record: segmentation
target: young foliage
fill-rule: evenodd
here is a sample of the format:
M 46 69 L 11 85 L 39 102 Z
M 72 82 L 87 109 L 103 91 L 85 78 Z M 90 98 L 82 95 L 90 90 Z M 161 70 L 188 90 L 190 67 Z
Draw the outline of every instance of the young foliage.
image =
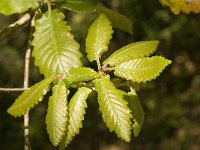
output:
M 110 64 L 108 65 L 113 66 L 122 63 L 122 62 L 137 58 L 140 58 L 151 55 L 152 54 L 156 51 L 159 42 L 157 41 L 140 41 L 142 42 L 138 42 L 127 45 L 116 51 L 103 62 L 103 64 Z
M 46 120 L 47 131 L 49 135 L 50 140 L 54 146 L 57 146 L 60 142 L 65 132 L 68 119 L 68 111 L 67 100 L 67 96 L 69 93 L 67 90 L 63 81 L 58 81 L 60 82 L 56 85 L 54 85 L 53 90 L 52 88 L 53 93 L 51 97 L 49 99 L 48 107 L 47 111 Z
M 138 136 L 142 128 L 142 127 L 144 120 L 144 112 L 139 99 L 137 94 L 135 90 L 136 89 L 131 89 L 131 93 L 130 91 L 126 96 L 125 94 L 125 99 L 128 103 L 128 105 L 132 112 L 133 120 L 132 118 L 133 122 L 133 125 L 132 125 L 134 136 Z
M 130 80 L 134 82 L 144 82 L 149 81 L 156 78 L 161 73 L 163 69 L 171 63 L 171 61 L 164 58 L 160 56 L 153 56 L 155 57 L 140 58 L 131 60 L 120 64 L 115 66 L 115 75 L 127 79 L 125 80 Z
M 84 119 L 85 110 L 87 107 L 86 99 L 87 99 L 89 95 L 92 91 L 91 89 L 84 87 L 82 87 L 78 89 L 78 90 L 75 94 L 70 101 L 69 106 L 69 124 L 68 129 L 67 127 L 68 133 L 65 141 L 65 145 L 67 145 L 72 141 L 73 137 L 75 137 L 76 134 L 79 134 L 79 129 L 82 128 L 82 122 Z
M 113 32 L 111 24 L 107 17 L 103 14 L 100 14 L 99 16 L 94 22 L 91 26 L 88 32 L 88 34 L 86 40 L 86 48 L 87 56 L 90 62 L 91 61 L 96 60 L 97 58 L 101 57 L 102 54 L 108 50 L 108 46 L 109 42 L 112 37 L 112 34 Z
M 38 0 L 1 0 L 0 3 L 0 14 L 9 15 L 11 15 L 17 13 L 22 13 L 26 11 L 31 8 L 33 9 L 38 7 L 39 5 L 37 1 Z
M 49 86 L 50 84 L 53 80 L 53 78 L 47 78 L 45 79 L 31 87 L 31 88 L 21 94 L 16 100 L 13 105 L 9 108 L 7 112 L 12 115 L 16 117 L 19 116 L 23 115 L 28 111 L 34 106 L 40 102 L 41 100 L 42 102 L 43 97 L 47 92 L 49 90 Z
M 14 116 L 20 116 L 24 114 L 43 99 L 43 97 L 49 89 L 51 82 L 53 82 L 52 95 L 49 99 L 46 120 L 47 131 L 51 141 L 54 146 L 60 146 L 61 149 L 64 149 L 80 131 L 82 127 L 82 123 L 87 105 L 86 100 L 93 89 L 98 93 L 98 101 L 103 120 L 111 132 L 115 132 L 119 138 L 127 142 L 131 140 L 131 131 L 133 130 L 135 136 L 137 136 L 141 130 L 144 118 L 144 113 L 141 105 L 133 86 L 134 82 L 144 82 L 149 81 L 157 77 L 162 71 L 171 61 L 159 56 L 148 57 L 157 49 L 158 41 L 146 41 L 133 43 L 123 47 L 115 52 L 102 63 L 100 60 L 102 54 L 108 50 L 108 46 L 113 34 L 112 25 L 127 32 L 132 33 L 132 22 L 126 17 L 104 7 L 99 5 L 96 8 L 99 15 L 95 20 L 89 29 L 86 41 L 86 48 L 87 56 L 90 62 L 97 60 L 97 73 L 94 69 L 87 67 L 82 67 L 81 57 L 82 55 L 79 50 L 79 44 L 75 41 L 73 36 L 70 32 L 70 28 L 63 19 L 65 16 L 59 9 L 51 10 L 51 2 L 64 8 L 78 12 L 93 12 L 95 8 L 91 0 L 55 0 L 51 1 L 40 1 L 40 3 L 47 3 L 48 7 L 48 12 L 44 13 L 41 18 L 35 20 L 35 31 L 32 43 L 34 47 L 32 55 L 35 59 L 35 65 L 39 66 L 40 72 L 47 78 L 36 84 L 28 90 L 21 94 L 7 112 Z M 23 3 L 19 8 L 10 9 L 10 12 L 5 10 L 10 8 L 0 9 L 0 13 L 8 14 L 25 11 L 30 8 L 34 8 L 38 6 L 37 0 L 31 0 Z M 67 97 L 71 88 L 78 88 L 77 92 L 73 95 L 68 105 Z M 120 84 L 132 89 L 128 94 L 124 91 L 117 89 Z M 0 4 L 0 8 L 3 7 L 2 3 L 13 7 L 17 0 L 12 2 L 3 0 Z M 114 70 L 115 78 L 110 79 L 109 72 Z M 124 82 L 124 79 L 132 81 Z M 23 2 L 18 0 L 20 5 Z
M 70 69 L 69 73 L 69 77 L 66 79 L 70 82 L 69 83 L 81 82 L 84 81 L 88 81 L 98 77 L 99 76 L 97 72 L 90 68 L 82 67 L 80 68 L 74 68 Z
M 68 0 L 62 4 L 62 8 L 63 8 L 74 11 L 75 12 L 81 13 L 86 12 L 90 12 L 90 13 L 95 11 L 95 6 L 92 0 Z
M 73 35 L 70 32 L 70 27 L 66 25 L 66 21 L 63 21 L 64 17 L 64 15 L 56 9 L 52 11 L 49 8 L 49 11 L 44 14 L 41 18 L 36 20 L 35 23 L 35 28 L 36 30 L 34 34 L 34 39 L 32 43 L 34 47 L 32 55 L 35 57 L 35 65 L 40 67 L 40 72 L 45 75 L 45 77 L 60 75 L 68 76 L 69 74 L 69 70 L 73 67 L 78 67 L 82 66 L 82 62 L 81 62 L 80 58 L 82 55 L 79 51 L 79 44 L 73 39 Z
M 133 23 L 130 19 L 123 15 L 118 13 L 118 12 L 115 11 L 107 8 L 101 5 L 97 5 L 96 8 L 97 12 L 105 14 L 111 22 L 113 26 L 114 27 L 122 30 L 131 34 L 133 33 Z
M 94 81 L 96 90 L 98 93 L 98 100 L 103 119 L 107 126 L 110 130 L 111 132 L 114 131 L 117 135 L 118 137 L 127 142 L 131 141 L 130 140 L 131 130 L 131 117 L 132 119 L 131 111 L 127 105 L 127 102 L 123 99 L 124 93 L 124 92 L 115 88 L 110 80 L 109 76 L 105 76 L 103 77 Z

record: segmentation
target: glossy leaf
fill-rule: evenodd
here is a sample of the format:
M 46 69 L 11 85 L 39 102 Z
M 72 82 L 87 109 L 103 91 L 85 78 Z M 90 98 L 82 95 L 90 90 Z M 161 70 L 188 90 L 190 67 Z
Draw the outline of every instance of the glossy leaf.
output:
M 89 95 L 92 91 L 91 89 L 84 87 L 82 87 L 78 89 L 78 90 L 75 94 L 70 101 L 69 106 L 69 119 L 68 134 L 67 136 L 65 145 L 69 144 L 75 136 L 77 134 L 79 134 L 79 129 L 82 128 L 82 122 L 84 119 L 85 110 L 87 107 L 86 99 L 87 99 Z
M 101 5 L 97 5 L 99 6 L 96 6 L 97 11 L 100 13 L 104 13 L 108 18 L 111 22 L 113 26 L 113 27 L 118 28 L 122 30 L 131 34 L 133 33 L 132 28 L 133 30 L 133 22 L 127 17 L 113 10 L 107 8 Z
M 88 32 L 87 38 L 86 41 L 86 48 L 87 56 L 90 62 L 97 59 L 97 57 L 101 57 L 102 54 L 108 50 L 108 45 L 112 36 L 113 31 L 112 28 L 111 24 L 107 17 L 103 14 L 100 14 L 99 16 L 94 22 L 91 26 Z
M 134 82 L 144 82 L 149 81 L 156 78 L 162 71 L 165 67 L 171 63 L 171 61 L 164 58 L 160 56 L 156 56 L 149 58 L 150 57 L 145 58 L 141 58 L 135 59 L 128 61 L 116 66 L 115 69 L 115 75 L 126 79 L 126 80 L 130 80 Z
M 39 5 L 37 1 L 38 0 L 1 0 L 0 3 L 0 14 L 9 15 L 17 13 L 22 13 L 26 11 L 31 8 L 33 9 L 38 7 Z
M 98 100 L 100 107 L 100 111 L 102 112 L 102 116 L 104 121 L 111 132 L 114 131 L 117 135 L 118 137 L 127 142 L 131 141 L 130 140 L 131 130 L 131 117 L 132 119 L 131 111 L 127 105 L 127 102 L 123 99 L 124 93 L 124 92 L 115 88 L 107 75 L 103 77 L 95 80 L 95 86 L 96 90 L 98 93 Z
M 33 107 L 41 101 L 43 100 L 43 96 L 46 94 L 49 89 L 49 86 L 50 84 L 53 80 L 53 78 L 47 78 L 45 79 L 31 87 L 31 88 L 21 94 L 16 100 L 13 105 L 9 108 L 7 112 L 12 115 L 16 117 L 18 116 L 22 116 L 23 115 Z
M 98 73 L 92 69 L 90 68 L 83 67 L 79 68 L 74 68 L 70 69 L 69 74 L 68 81 L 71 83 L 84 81 L 88 81 L 98 77 Z
M 67 90 L 63 81 L 61 81 L 61 82 L 54 86 L 52 90 L 53 91 L 52 95 L 49 99 L 48 107 L 47 111 L 46 120 L 47 131 L 49 135 L 50 140 L 54 146 L 57 146 L 60 142 L 65 132 L 68 119 L 68 113 L 67 100 L 67 96 L 69 92 L 67 92 Z
M 132 112 L 133 118 L 134 119 L 132 119 L 134 123 L 133 122 L 132 128 L 133 126 L 133 130 L 134 136 L 138 136 L 142 128 L 142 127 L 144 120 L 144 112 L 139 99 L 135 90 L 133 89 L 132 88 L 131 92 L 128 93 L 125 97 L 125 99 L 128 103 L 128 105 Z
M 200 1 L 198 0 L 160 0 L 161 3 L 165 6 L 169 6 L 171 10 L 174 14 L 178 14 L 182 11 L 187 14 L 191 12 L 198 13 L 200 12 Z
M 75 12 L 81 12 L 79 13 L 86 12 L 94 12 L 95 10 L 95 6 L 92 0 L 67 0 L 67 1 L 63 3 L 62 8 L 63 8 L 74 11 Z
M 33 53 L 32 54 L 35 58 L 35 65 L 40 67 L 40 72 L 43 73 L 47 78 L 48 76 L 61 75 L 68 76 L 69 72 L 69 70 L 73 67 L 80 67 L 82 64 L 80 58 L 82 56 L 80 52 L 79 51 L 79 44 L 73 39 L 73 35 L 70 32 L 70 28 L 63 19 L 64 19 L 64 15 L 57 10 L 52 10 L 54 11 L 49 11 L 39 19 L 35 21 L 35 26 L 36 30 L 34 34 L 34 39 L 32 43 L 34 47 Z
M 107 59 L 102 63 L 105 64 L 110 64 L 108 65 L 113 66 L 122 63 L 122 62 L 137 58 L 142 58 L 140 57 L 148 56 L 155 52 L 158 46 L 159 41 L 143 41 L 139 42 L 133 43 L 123 47 L 120 49 L 116 51 Z

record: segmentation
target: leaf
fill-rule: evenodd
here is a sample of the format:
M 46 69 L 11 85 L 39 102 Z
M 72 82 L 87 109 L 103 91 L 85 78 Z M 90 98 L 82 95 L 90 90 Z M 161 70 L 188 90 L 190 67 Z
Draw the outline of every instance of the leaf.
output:
M 110 64 L 108 65 L 113 66 L 122 63 L 122 62 L 137 58 L 142 58 L 140 57 L 148 56 L 155 52 L 158 46 L 159 41 L 143 41 L 139 42 L 133 43 L 123 47 L 120 49 L 116 51 L 107 59 L 102 63 L 105 64 Z
M 31 88 L 24 92 L 18 97 L 14 103 L 7 111 L 10 114 L 16 117 L 18 116 L 22 116 L 23 115 L 33 107 L 41 101 L 43 100 L 43 96 L 46 94 L 49 89 L 49 86 L 50 84 L 53 80 L 53 78 L 47 78 L 45 79 L 31 87 Z
M 60 142 L 65 132 L 68 119 L 68 115 L 67 100 L 67 96 L 69 93 L 67 90 L 63 81 L 61 81 L 56 85 L 54 85 L 53 90 L 52 88 L 53 93 L 51 97 L 49 99 L 47 112 L 46 119 L 47 132 L 48 132 L 50 140 L 54 146 L 57 146 Z
M 187 14 L 191 12 L 198 13 L 200 12 L 200 1 L 198 0 L 160 0 L 161 4 L 163 4 L 165 6 L 169 6 L 171 10 L 174 14 L 179 14 L 180 12 L 181 11 L 182 11 Z
M 64 4 L 63 2 L 62 8 L 68 9 L 69 10 L 80 13 L 85 12 L 90 12 L 90 13 L 95 11 L 95 6 L 92 0 L 67 0 Z
M 117 135 L 118 137 L 127 142 L 131 141 L 130 140 L 131 130 L 131 120 L 132 116 L 131 114 L 131 110 L 128 108 L 127 103 L 123 98 L 124 92 L 115 88 L 109 78 L 109 76 L 105 76 L 103 77 L 95 80 L 95 86 L 96 90 L 98 93 L 98 100 L 100 107 L 100 111 L 102 112 L 102 116 L 104 121 L 111 132 L 114 131 Z
M 128 61 L 116 66 L 115 69 L 115 75 L 126 79 L 126 80 L 130 80 L 134 82 L 144 82 L 149 81 L 156 78 L 161 73 L 164 68 L 170 64 L 171 64 L 171 61 L 164 58 L 160 56 L 156 56 L 149 58 L 150 57 L 145 58 L 141 58 L 135 59 Z
M 65 145 L 69 144 L 75 136 L 77 134 L 79 134 L 79 129 L 82 128 L 82 122 L 84 119 L 85 110 L 87 107 L 86 99 L 87 99 L 89 95 L 92 91 L 91 89 L 84 87 L 82 87 L 78 89 L 78 90 L 75 94 L 70 101 L 69 106 L 69 119 L 68 134 L 66 138 L 66 140 Z
M 102 13 L 104 13 L 108 18 L 111 22 L 113 26 L 114 27 L 122 30 L 131 34 L 133 33 L 132 28 L 133 30 L 133 23 L 129 18 L 124 15 L 120 14 L 117 12 L 113 10 L 107 8 L 101 5 L 98 5 L 96 6 L 97 12 Z
M 112 38 L 112 34 L 113 32 L 111 24 L 107 17 L 104 14 L 100 14 L 99 16 L 94 22 L 91 26 L 88 32 L 88 34 L 86 40 L 86 51 L 88 55 L 87 56 L 90 62 L 97 59 L 97 57 L 101 57 L 102 54 L 108 50 L 108 45 L 111 38 Z
M 37 1 L 38 0 L 1 0 L 0 5 L 0 14 L 9 15 L 17 13 L 22 13 L 26 11 L 31 8 L 33 9 L 38 7 L 39 5 Z
M 74 68 L 70 69 L 69 74 L 68 81 L 71 83 L 84 81 L 88 81 L 98 77 L 98 73 L 92 69 L 90 68 L 83 67 L 79 68 Z
M 32 43 L 34 47 L 33 53 L 32 54 L 35 58 L 35 65 L 40 67 L 40 72 L 44 74 L 46 78 L 47 77 L 57 75 L 61 75 L 68 76 L 69 74 L 69 70 L 73 67 L 78 67 L 82 66 L 82 64 L 80 58 L 82 55 L 79 51 L 79 44 L 73 39 L 73 35 L 70 32 L 70 27 L 65 24 L 67 23 L 63 21 L 64 17 L 64 15 L 56 10 L 50 11 L 44 15 L 40 19 L 36 20 L 35 25 L 36 30 L 34 34 L 34 39 Z
M 133 118 L 134 119 L 132 119 L 134 123 L 133 123 L 132 127 L 133 127 L 134 136 L 138 136 L 142 128 L 142 127 L 144 120 L 144 112 L 139 99 L 135 90 L 136 89 L 132 89 L 130 93 L 129 91 L 128 95 L 125 95 L 124 99 L 125 97 L 125 99 L 128 103 L 128 105 L 132 112 Z

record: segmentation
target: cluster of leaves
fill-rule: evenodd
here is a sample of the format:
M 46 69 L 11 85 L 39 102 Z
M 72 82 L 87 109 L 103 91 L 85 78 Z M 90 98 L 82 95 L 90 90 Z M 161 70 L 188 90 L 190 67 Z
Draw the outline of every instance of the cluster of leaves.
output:
M 174 14 L 179 14 L 180 12 L 181 11 L 182 11 L 187 14 L 191 12 L 195 13 L 199 13 L 200 11 L 200 1 L 198 0 L 160 0 L 161 3 L 165 6 L 169 6 L 171 10 Z
M 47 91 L 52 90 L 52 95 L 49 99 L 46 120 L 47 131 L 51 141 L 54 146 L 60 145 L 61 149 L 68 145 L 76 134 L 78 134 L 81 127 L 87 105 L 86 99 L 88 98 L 91 92 L 97 93 L 99 106 L 102 113 L 103 120 L 111 132 L 115 132 L 119 138 L 127 142 L 131 140 L 131 131 L 137 137 L 142 127 L 144 117 L 144 113 L 139 100 L 133 83 L 139 83 L 149 81 L 156 78 L 171 61 L 159 56 L 149 56 L 155 52 L 158 45 L 158 41 L 148 41 L 132 43 L 117 50 L 104 61 L 101 61 L 101 56 L 108 50 L 108 46 L 112 37 L 114 27 L 121 29 L 132 34 L 132 22 L 126 17 L 118 13 L 103 6 L 95 6 L 91 0 L 69 0 L 71 1 L 61 2 L 63 8 L 79 12 L 92 12 L 96 11 L 99 14 L 89 29 L 86 41 L 86 49 L 87 57 L 90 62 L 95 61 L 98 69 L 96 72 L 93 68 L 83 67 L 81 60 L 82 55 L 79 50 L 79 43 L 75 41 L 73 36 L 70 32 L 70 28 L 64 20 L 64 14 L 58 9 L 51 10 L 51 2 L 47 1 L 48 6 L 48 10 L 35 20 L 35 27 L 34 38 L 32 42 L 33 48 L 32 56 L 35 58 L 35 65 L 39 67 L 40 73 L 45 75 L 45 79 L 31 87 L 30 89 L 22 93 L 8 110 L 8 113 L 16 117 L 23 115 L 42 100 Z M 35 9 L 39 9 L 40 4 L 37 0 L 32 0 L 26 3 L 22 3 L 22 0 L 9 0 L 1 2 L 7 4 L 3 10 L 0 4 L 0 13 L 7 15 L 24 12 L 30 8 Z M 130 90 L 126 91 L 118 88 L 120 84 L 128 86 Z M 78 89 L 72 97 L 68 96 L 72 88 Z M 120 82 L 113 82 L 112 78 L 119 79 Z M 20 4 L 16 9 L 12 6 Z M 114 72 L 114 76 L 109 74 Z

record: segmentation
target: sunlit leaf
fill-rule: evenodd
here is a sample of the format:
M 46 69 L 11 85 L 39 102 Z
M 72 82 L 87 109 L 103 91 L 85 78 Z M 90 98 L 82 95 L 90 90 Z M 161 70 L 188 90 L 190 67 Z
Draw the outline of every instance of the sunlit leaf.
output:
M 16 117 L 24 114 L 41 101 L 43 100 L 43 96 L 46 94 L 49 89 L 49 86 L 50 84 L 53 80 L 53 78 L 47 78 L 45 79 L 31 87 L 31 88 L 21 94 L 16 100 L 12 106 L 8 109 L 8 113 Z
M 115 75 L 127 79 L 125 80 L 130 80 L 134 82 L 144 82 L 149 81 L 156 78 L 161 73 L 163 69 L 171 63 L 171 61 L 164 58 L 160 56 L 156 56 L 149 58 L 150 57 L 144 58 L 140 58 L 131 60 L 120 64 L 115 67 Z
M 0 14 L 9 15 L 17 13 L 21 13 L 26 11 L 31 8 L 33 9 L 38 7 L 39 5 L 37 1 L 38 0 L 1 0 L 0 3 Z
M 80 13 L 85 12 L 94 12 L 95 10 L 95 6 L 92 0 L 68 0 L 62 4 L 62 8 L 63 8 L 74 11 L 75 12 L 82 12 Z
M 178 14 L 182 11 L 187 14 L 191 12 L 198 13 L 200 12 L 200 1 L 198 0 L 160 0 L 161 3 L 165 6 L 169 6 L 171 10 L 174 14 Z
M 133 43 L 123 47 L 120 49 L 116 51 L 107 59 L 102 63 L 105 64 L 110 64 L 108 65 L 113 66 L 122 63 L 122 62 L 137 58 L 142 58 L 140 57 L 148 56 L 155 52 L 158 46 L 159 41 L 143 41 L 139 42 Z
M 46 117 L 46 121 L 47 131 L 49 135 L 50 140 L 54 146 L 57 146 L 60 142 L 65 132 L 64 132 L 66 129 L 68 115 L 67 98 L 68 93 L 64 83 L 65 82 L 61 81 L 56 85 L 54 85 L 53 90 L 52 88 L 53 93 L 51 97 L 49 99 L 48 108 Z
M 125 99 L 128 103 L 128 105 L 132 112 L 133 118 L 134 119 L 132 119 L 134 123 L 133 122 L 132 128 L 133 126 L 133 130 L 134 136 L 138 136 L 142 128 L 142 127 L 144 120 L 144 112 L 139 99 L 135 90 L 133 89 L 132 88 L 131 92 L 128 93 L 125 97 Z
M 73 39 L 73 35 L 70 32 L 70 28 L 63 19 L 64 19 L 64 15 L 56 10 L 52 10 L 54 11 L 49 11 L 42 16 L 42 18 L 36 20 L 35 22 L 35 26 L 36 30 L 34 34 L 34 39 L 32 43 L 34 47 L 33 53 L 32 54 L 35 58 L 35 65 L 40 67 L 40 72 L 43 73 L 47 78 L 48 76 L 61 75 L 68 76 L 69 72 L 69 70 L 73 67 L 80 67 L 82 64 L 80 58 L 82 56 L 80 52 L 79 51 L 79 44 Z
M 88 33 L 86 41 L 86 48 L 87 56 L 90 62 L 97 59 L 97 57 L 101 57 L 102 54 L 108 50 L 108 45 L 112 36 L 113 31 L 112 28 L 111 24 L 107 17 L 103 14 L 100 14 L 98 18 L 94 21 L 89 30 Z
M 98 77 L 98 73 L 92 69 L 90 68 L 83 67 L 79 68 L 74 68 L 70 69 L 69 74 L 68 81 L 71 83 L 84 81 L 88 81 Z
M 114 27 L 118 28 L 122 30 L 131 34 L 133 33 L 133 22 L 127 17 L 113 10 L 107 8 L 101 5 L 97 5 L 96 8 L 99 13 L 104 13 L 108 18 L 111 22 L 113 26 Z
M 111 132 L 114 131 L 117 135 L 118 137 L 127 142 L 131 141 L 130 140 L 131 130 L 131 117 L 132 119 L 131 111 L 127 105 L 127 102 L 123 99 L 124 93 L 124 92 L 115 88 L 109 78 L 109 76 L 105 76 L 103 77 L 95 80 L 95 86 L 96 90 L 98 93 L 98 100 L 103 119 L 107 126 L 109 128 Z
M 70 101 L 69 106 L 69 122 L 67 138 L 66 137 L 65 145 L 69 144 L 75 136 L 76 134 L 80 134 L 79 133 L 80 128 L 82 128 L 82 122 L 84 119 L 85 110 L 87 107 L 86 99 L 87 99 L 89 95 L 92 91 L 91 89 L 84 87 L 82 87 L 78 89 L 78 90 L 75 94 Z

